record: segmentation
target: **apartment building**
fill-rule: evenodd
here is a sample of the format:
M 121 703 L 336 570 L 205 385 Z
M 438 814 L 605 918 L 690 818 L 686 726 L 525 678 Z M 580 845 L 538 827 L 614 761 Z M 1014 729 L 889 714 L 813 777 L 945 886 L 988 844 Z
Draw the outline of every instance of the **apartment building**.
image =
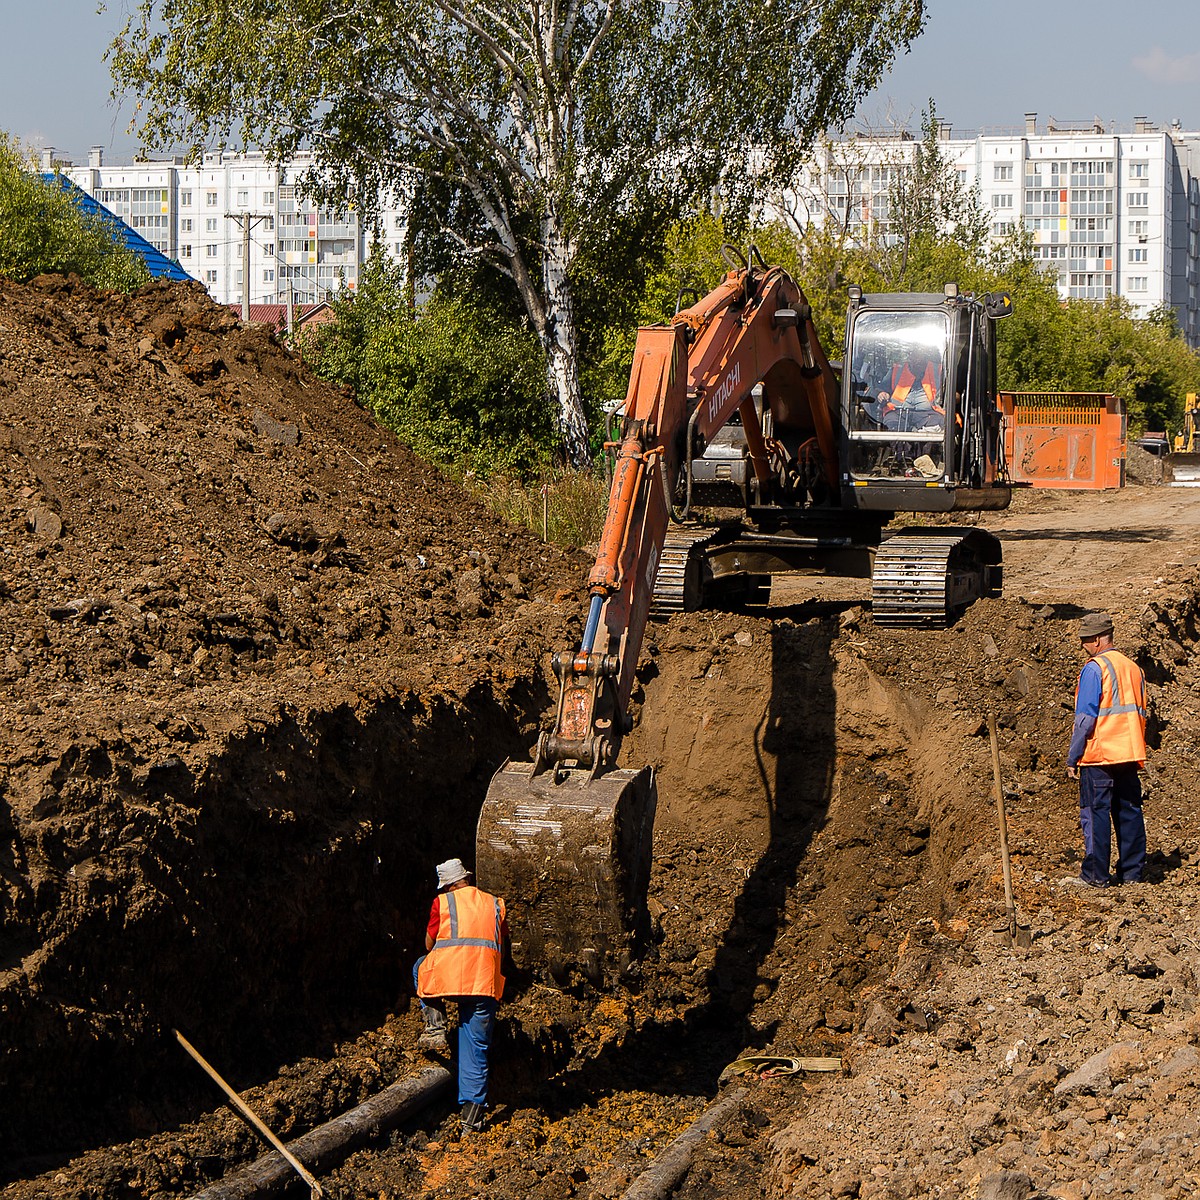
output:
M 1144 314 L 1164 304 L 1173 307 L 1190 345 L 1200 348 L 1200 133 L 1185 133 L 1175 124 L 1164 130 L 1140 117 L 1127 129 L 1039 120 L 1027 112 L 1023 128 L 963 134 L 943 123 L 939 131 L 940 147 L 964 188 L 974 190 L 988 215 L 991 235 L 1000 238 L 1020 222 L 1032 233 L 1036 255 L 1054 275 L 1062 297 L 1097 300 L 1120 294 Z M 304 197 L 300 182 L 313 165 L 311 155 L 300 154 L 286 164 L 271 164 L 262 153 L 206 155 L 201 165 L 188 166 L 181 159 L 106 166 L 101 148 L 91 150 L 87 167 L 57 164 L 71 180 L 127 222 L 224 303 L 299 303 L 324 301 L 341 286 L 354 289 L 371 241 L 378 235 L 387 255 L 404 262 L 407 212 L 400 198 L 382 196 L 376 224 L 364 229 L 355 212 L 320 209 Z M 826 141 L 792 188 L 770 206 L 797 226 L 835 220 L 854 236 L 889 237 L 891 189 L 912 160 L 920 135 L 902 130 Z M 43 170 L 50 170 L 55 151 L 42 151 Z
M 106 166 L 101 148 L 92 148 L 86 168 L 58 162 L 51 147 L 42 152 L 42 170 L 57 168 L 201 283 L 219 303 L 240 303 L 245 297 L 253 304 L 316 303 L 326 299 L 341 287 L 356 288 L 363 255 L 361 227 L 355 212 L 319 208 L 306 198 L 299 183 L 312 165 L 311 155 L 299 155 L 284 165 L 272 164 L 263 154 L 207 155 L 199 165 L 187 165 L 180 159 Z
M 963 187 L 974 190 L 988 217 L 992 237 L 1002 237 L 1020 223 L 1032 233 L 1035 255 L 1055 277 L 1061 297 L 1095 300 L 1122 295 L 1144 314 L 1164 305 L 1174 308 L 1189 344 L 1200 348 L 1200 133 L 1185 133 L 1175 124 L 1165 130 L 1140 117 L 1125 131 L 1101 125 L 1069 126 L 1051 120 L 1040 126 L 1035 113 L 1027 113 L 1023 129 L 957 135 L 948 124 L 939 129 L 940 148 Z M 920 135 L 901 132 L 832 140 L 820 147 L 813 165 L 779 205 L 795 224 L 836 220 L 855 236 L 888 238 L 890 230 L 889 200 L 896 180 L 911 164 Z

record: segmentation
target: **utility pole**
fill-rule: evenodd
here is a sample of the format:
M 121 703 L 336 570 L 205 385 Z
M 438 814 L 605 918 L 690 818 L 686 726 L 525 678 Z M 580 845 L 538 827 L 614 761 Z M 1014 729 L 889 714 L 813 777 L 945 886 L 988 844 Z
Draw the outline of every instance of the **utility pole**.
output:
M 293 283 L 290 275 L 287 280 L 286 321 L 286 330 L 290 338 L 294 331 Z
M 270 219 L 270 214 L 236 213 L 227 212 L 224 216 L 238 224 L 242 231 L 242 260 L 243 264 L 242 299 L 242 320 L 248 323 L 250 306 L 250 233 L 254 224 Z

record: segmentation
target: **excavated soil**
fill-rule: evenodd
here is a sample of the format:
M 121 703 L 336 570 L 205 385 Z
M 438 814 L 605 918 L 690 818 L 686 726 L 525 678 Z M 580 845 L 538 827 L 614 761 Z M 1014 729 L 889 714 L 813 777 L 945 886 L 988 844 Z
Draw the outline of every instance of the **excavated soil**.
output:
M 584 563 L 501 526 L 273 343 L 185 288 L 103 299 L 58 279 L 2 289 L 0 375 L 7 504 L 0 620 L 4 713 L 0 1103 L 4 1200 L 189 1196 L 260 1151 L 168 1034 L 183 1029 L 284 1137 L 295 1137 L 425 1064 L 404 979 L 428 904 L 432 862 L 469 846 L 489 772 L 527 747 L 550 702 L 546 652 L 577 637 Z M 980 602 L 946 632 L 879 630 L 854 583 L 782 587 L 759 615 L 688 614 L 651 629 L 639 673 L 637 724 L 623 758 L 658 768 L 660 795 L 651 895 L 656 937 L 639 976 L 608 996 L 518 978 L 500 1013 L 488 1131 L 460 1140 L 453 1112 L 437 1107 L 353 1154 L 322 1180 L 334 1195 L 365 1197 L 615 1197 L 728 1087 L 721 1070 L 745 1051 L 840 1058 L 840 1072 L 737 1078 L 749 1091 L 731 1119 L 704 1139 L 676 1197 L 1186 1196 L 1197 1190 L 1200 1095 L 1196 683 L 1200 510 L 1191 491 L 1132 486 L 1121 493 L 1026 493 L 986 522 L 1005 542 L 1006 599 Z M 1151 854 L 1147 882 L 1106 891 L 1079 890 L 1076 794 L 1062 767 L 1079 656 L 1074 619 L 1100 605 L 1116 614 L 1119 640 L 1147 669 L 1153 700 L 1146 808 Z M 987 715 L 995 714 L 1023 945 L 1007 938 Z

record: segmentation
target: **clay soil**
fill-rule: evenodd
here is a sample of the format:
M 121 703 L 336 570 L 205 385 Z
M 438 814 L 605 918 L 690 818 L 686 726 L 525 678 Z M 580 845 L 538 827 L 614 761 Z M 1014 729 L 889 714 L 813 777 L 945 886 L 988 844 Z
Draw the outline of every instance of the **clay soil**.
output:
M 639 673 L 637 725 L 623 758 L 656 766 L 661 794 L 650 899 L 656 935 L 638 978 L 606 995 L 519 977 L 500 1012 L 488 1130 L 462 1139 L 449 1106 L 432 1109 L 352 1155 L 322 1179 L 334 1195 L 369 1197 L 618 1197 L 678 1134 L 734 1085 L 748 1088 L 732 1117 L 705 1139 L 677 1197 L 1186 1196 L 1200 1186 L 1200 1105 L 1196 667 L 1200 505 L 1190 489 L 1130 487 L 1119 493 L 1025 493 L 984 523 L 1004 540 L 1005 599 L 979 602 L 946 632 L 879 630 L 854 584 L 781 587 L 758 614 L 692 613 L 651 629 Z M 506 756 L 525 754 L 550 704 L 547 652 L 578 638 L 585 561 L 502 526 L 264 335 L 183 287 L 101 298 L 66 280 L 44 279 L 25 289 L 0 284 L 0 463 L 5 474 L 0 620 L 4 753 L 0 787 L 0 1168 L 4 1200 L 191 1196 L 260 1150 L 169 1034 L 182 1029 L 288 1139 L 427 1065 L 405 979 L 429 902 L 434 861 L 469 849 L 489 775 Z M 1152 683 L 1148 880 L 1102 892 L 1079 889 L 1076 794 L 1062 767 L 1079 656 L 1073 620 L 1103 605 Z M 1010 945 L 1003 898 L 987 715 L 996 716 L 1017 908 L 1029 945 Z M 838 1072 L 720 1078 L 744 1052 L 840 1058 Z

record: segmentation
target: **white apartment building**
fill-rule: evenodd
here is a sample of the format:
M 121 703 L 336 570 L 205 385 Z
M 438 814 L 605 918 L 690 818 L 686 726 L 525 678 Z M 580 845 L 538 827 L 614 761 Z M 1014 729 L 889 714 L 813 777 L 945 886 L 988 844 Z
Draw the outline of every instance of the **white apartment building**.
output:
M 201 165 L 188 166 L 180 159 L 107 166 L 101 148 L 92 148 L 86 168 L 57 162 L 51 147 L 41 153 L 44 171 L 56 164 L 68 178 L 136 230 L 205 287 L 217 302 L 235 304 L 247 294 L 251 303 L 302 303 L 322 301 L 343 286 L 356 289 L 363 255 L 361 226 L 355 212 L 319 208 L 306 198 L 298 183 L 313 164 L 310 155 L 300 155 L 283 165 L 270 163 L 263 154 L 206 155 Z
M 976 191 L 998 238 L 1021 221 L 1033 234 L 1036 255 L 1056 277 L 1061 297 L 1099 300 L 1120 294 L 1144 314 L 1161 305 L 1173 306 L 1189 344 L 1200 349 L 1200 134 L 1160 128 L 1140 117 L 1126 130 L 1038 122 L 1036 113 L 1026 113 L 1024 129 L 961 134 L 942 124 L 939 141 L 961 184 Z M 354 212 L 319 209 L 304 197 L 298 183 L 312 166 L 311 155 L 300 154 L 286 164 L 271 164 L 262 153 L 208 155 L 195 167 L 177 160 L 105 166 L 101 148 L 92 149 L 87 167 L 59 164 L 71 180 L 128 223 L 224 303 L 240 303 L 248 287 L 250 303 L 316 302 L 345 286 L 354 290 L 371 241 L 378 236 L 389 257 L 404 263 L 407 210 L 397 198 L 382 197 L 376 226 L 365 230 Z M 889 196 L 895 179 L 912 160 L 919 135 L 904 131 L 831 140 L 818 148 L 812 166 L 803 171 L 795 189 L 773 202 L 795 225 L 837 219 L 854 235 L 887 237 Z M 55 151 L 43 150 L 43 170 L 49 170 Z
M 1164 304 L 1174 308 L 1189 345 L 1200 348 L 1200 133 L 1184 133 L 1176 125 L 1164 130 L 1139 117 L 1128 130 L 1107 129 L 1099 123 L 1069 128 L 1052 120 L 1040 128 L 1035 113 L 1027 113 L 1023 130 L 959 135 L 943 124 L 939 132 L 941 149 L 964 186 L 977 191 L 995 237 L 1003 236 L 1019 222 L 1032 232 L 1036 255 L 1055 276 L 1061 297 L 1098 300 L 1114 295 L 1126 297 L 1143 315 Z M 780 203 L 792 222 L 839 220 L 854 235 L 888 237 L 889 197 L 895 178 L 911 161 L 920 135 L 902 132 L 888 135 L 861 135 L 826 143 L 796 189 Z

